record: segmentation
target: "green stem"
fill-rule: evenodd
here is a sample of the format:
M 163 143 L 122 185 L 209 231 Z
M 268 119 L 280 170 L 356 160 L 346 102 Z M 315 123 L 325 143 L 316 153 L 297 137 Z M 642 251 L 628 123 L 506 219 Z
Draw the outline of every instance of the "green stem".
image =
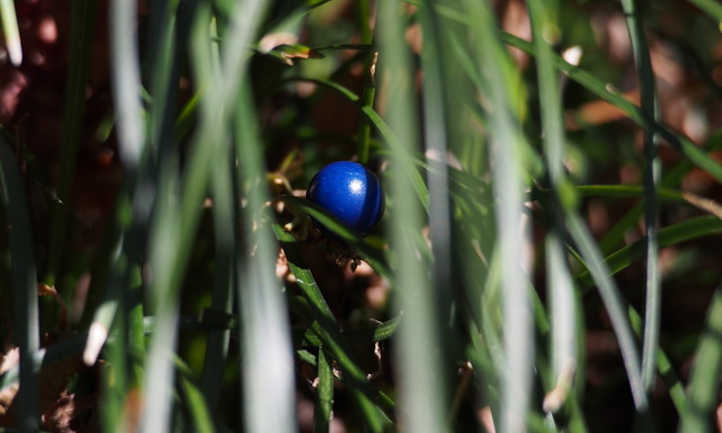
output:
M 658 266 L 658 221 L 657 188 L 661 166 L 657 157 L 657 147 L 654 129 L 647 129 L 645 133 L 645 151 L 644 191 L 645 213 L 646 243 L 646 299 L 642 365 L 642 378 L 644 387 L 648 390 L 653 386 L 655 377 L 655 363 L 659 337 L 659 327 L 661 304 L 661 278 Z M 643 30 L 641 15 L 634 0 L 621 0 L 626 17 L 641 89 L 641 107 L 646 116 L 657 122 L 659 118 L 658 110 L 656 110 L 655 81 L 651 66 L 650 56 Z

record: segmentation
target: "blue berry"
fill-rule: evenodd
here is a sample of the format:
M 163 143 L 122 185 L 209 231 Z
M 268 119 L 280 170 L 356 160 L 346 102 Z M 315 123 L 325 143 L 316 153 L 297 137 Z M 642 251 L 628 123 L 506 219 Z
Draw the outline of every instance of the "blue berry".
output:
M 378 177 L 359 163 L 348 161 L 338 161 L 327 165 L 316 174 L 312 180 L 306 195 L 309 200 L 317 204 L 326 210 L 347 226 L 362 234 L 368 234 L 382 217 L 384 210 L 384 198 L 382 188 Z

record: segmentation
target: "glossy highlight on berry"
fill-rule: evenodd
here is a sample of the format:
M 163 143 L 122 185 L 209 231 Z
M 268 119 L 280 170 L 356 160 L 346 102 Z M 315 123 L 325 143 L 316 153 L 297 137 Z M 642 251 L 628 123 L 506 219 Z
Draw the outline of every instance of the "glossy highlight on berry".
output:
M 384 211 L 384 198 L 381 184 L 377 176 L 362 165 L 351 161 L 338 161 L 327 165 L 316 174 L 312 180 L 307 191 L 307 198 L 325 209 L 347 226 L 362 234 L 368 234 L 380 220 Z

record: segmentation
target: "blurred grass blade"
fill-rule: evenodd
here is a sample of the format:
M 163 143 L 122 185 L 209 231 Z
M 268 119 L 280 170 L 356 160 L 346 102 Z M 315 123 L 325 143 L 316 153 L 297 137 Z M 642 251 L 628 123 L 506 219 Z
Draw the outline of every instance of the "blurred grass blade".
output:
M 574 288 L 566 261 L 566 257 L 560 241 L 555 234 L 549 234 L 546 241 L 547 273 L 547 280 L 552 326 L 552 362 L 553 372 L 556 382 L 552 391 L 548 393 L 544 400 L 544 410 L 548 412 L 555 412 L 560 408 L 571 388 L 577 363 L 577 334 Z
M 14 4 L 14 0 L 0 0 L 0 23 L 2 24 L 3 32 L 8 53 L 8 55 L 12 64 L 17 67 L 22 63 L 23 56 L 20 36 L 18 28 L 18 24 Z
M 206 401 L 200 389 L 187 377 L 181 377 L 180 382 L 185 394 L 185 396 L 196 432 L 201 433 L 214 433 L 215 431 L 212 416 L 212 412 L 206 404 Z
M 405 429 L 418 433 L 439 433 L 447 431 L 447 409 L 443 399 L 446 395 L 441 359 L 440 325 L 435 308 L 435 299 L 414 240 L 422 228 L 424 211 L 429 201 L 419 203 L 415 198 L 414 190 L 419 193 L 412 174 L 417 172 L 410 155 L 418 146 L 416 108 L 412 94 L 414 81 L 408 48 L 405 42 L 400 2 L 390 0 L 378 4 L 378 29 L 381 58 L 384 68 L 380 71 L 382 80 L 388 80 L 387 101 L 389 126 L 393 134 L 381 132 L 392 151 L 390 176 L 393 207 L 390 211 L 390 221 L 386 229 L 396 256 L 396 270 L 392 280 L 397 293 L 396 309 L 404 312 L 405 318 L 399 329 L 396 351 L 396 371 L 399 378 L 399 397 L 401 422 Z
M 235 271 L 235 256 L 238 252 L 236 243 L 237 235 L 236 231 L 237 211 L 235 198 L 238 194 L 234 174 L 235 160 L 235 151 L 231 148 L 219 145 L 213 158 L 218 161 L 211 175 L 211 184 L 213 195 L 213 218 L 215 253 L 214 281 L 211 306 L 214 311 L 232 315 L 233 309 L 233 297 L 237 275 Z M 208 407 L 212 412 L 217 406 L 223 384 L 223 378 L 230 341 L 230 329 L 211 331 L 208 335 L 201 383 Z M 218 43 L 212 43 L 210 61 L 218 71 L 220 64 L 220 55 Z M 211 37 L 217 36 L 217 31 L 211 24 Z
M 661 309 L 661 277 L 658 264 L 659 258 L 657 208 L 657 189 L 661 167 L 657 154 L 656 136 L 653 129 L 646 129 L 645 135 L 644 153 L 645 157 L 644 178 L 645 223 L 646 237 L 646 298 L 642 365 L 642 378 L 645 389 L 650 390 L 655 382 L 655 364 L 658 346 Z M 641 91 L 641 108 L 646 116 L 658 122 L 660 117 L 656 102 L 655 79 L 652 70 L 649 48 L 646 41 L 641 14 L 635 0 L 621 0 L 632 45 Z
M 561 93 L 559 87 L 559 78 L 552 61 L 553 52 L 551 46 L 559 37 L 558 28 L 553 20 L 553 3 L 536 0 L 527 0 L 531 20 L 534 43 L 537 54 L 537 72 L 539 84 L 539 100 L 544 104 L 541 108 L 545 157 L 547 162 L 547 168 L 554 192 L 553 201 L 555 205 L 552 214 L 554 221 L 551 233 L 547 235 L 546 246 L 547 288 L 549 295 L 552 326 L 551 350 L 552 354 L 552 367 L 555 380 L 554 388 L 545 397 L 543 407 L 546 412 L 556 412 L 562 405 L 571 388 L 577 363 L 576 355 L 577 331 L 574 288 L 561 241 L 564 223 L 564 208 L 560 205 L 564 191 L 561 189 L 565 181 L 563 161 L 565 156 L 564 144 L 565 140 L 562 119 Z M 572 208 L 566 212 L 575 212 Z
M 118 129 L 119 153 L 125 168 L 133 172 L 136 168 L 141 157 L 144 133 L 144 128 L 140 95 L 141 89 L 139 59 L 137 44 L 137 28 L 136 24 L 137 8 L 136 3 L 119 0 L 112 0 L 109 12 L 111 39 L 111 62 L 112 86 Z
M 707 318 L 707 328 L 701 336 L 697 349 L 688 389 L 688 408 L 686 415 L 682 417 L 678 432 L 683 433 L 699 433 L 711 431 L 711 425 L 712 411 L 718 402 L 719 384 L 722 366 L 722 289 L 718 288 L 711 300 Z
M 182 227 L 176 202 L 178 196 L 176 180 L 168 179 L 159 187 L 157 210 L 151 231 L 149 261 L 153 274 L 150 283 L 151 310 L 155 316 L 155 325 L 148 355 L 145 361 L 146 376 L 143 384 L 144 394 L 140 431 L 148 433 L 164 433 L 169 431 L 170 403 L 174 379 L 172 360 L 176 337 L 178 308 L 177 287 L 181 272 L 177 263 L 178 254 L 173 252 L 181 248 L 180 231 Z
M 697 6 L 711 17 L 716 20 L 719 26 L 722 26 L 722 5 L 718 2 L 714 0 L 689 0 L 689 2 Z
M 446 102 L 442 64 L 448 55 L 444 50 L 443 39 L 439 19 L 432 6 L 435 0 L 427 0 L 427 5 L 420 10 L 424 44 L 422 54 L 422 68 L 424 72 L 423 89 L 424 142 L 426 146 L 426 155 L 430 169 L 427 174 L 430 200 L 429 215 L 429 224 L 433 258 L 433 294 L 438 303 L 437 310 L 440 315 L 439 321 L 445 328 L 449 328 L 451 317 L 452 297 L 448 287 L 453 284 L 451 268 L 451 219 L 449 189 L 447 129 L 446 124 Z M 444 338 L 448 345 L 452 343 Z M 450 335 L 444 331 L 445 336 Z
M 525 270 L 519 264 L 523 257 L 522 246 L 526 241 L 522 225 L 522 182 L 524 178 L 521 152 L 525 144 L 518 122 L 511 114 L 515 106 L 514 95 L 518 90 L 508 74 L 508 58 L 500 40 L 492 8 L 489 1 L 479 2 L 469 0 L 464 2 L 469 20 L 475 23 L 472 30 L 473 42 L 479 46 L 475 56 L 484 81 L 483 90 L 493 107 L 490 119 L 491 142 L 490 155 L 496 204 L 495 210 L 498 232 L 501 282 L 503 293 L 504 344 L 506 360 L 503 382 L 501 406 L 502 414 L 497 420 L 500 430 L 506 433 L 516 433 L 525 431 L 531 390 L 531 379 L 534 342 L 532 335 L 531 307 L 527 289 Z
M 559 79 L 553 64 L 553 52 L 551 46 L 560 37 L 558 28 L 551 18 L 553 4 L 539 0 L 527 0 L 531 20 L 533 35 L 533 41 L 537 57 L 537 72 L 539 84 L 539 99 L 542 104 L 541 111 L 544 139 L 544 152 L 552 185 L 556 189 L 563 180 L 564 173 L 563 160 L 565 156 L 564 144 L 565 140 L 562 121 L 563 114 L 561 104 L 561 96 L 559 86 Z
M 163 433 L 169 430 L 170 388 L 172 384 L 172 353 L 175 344 L 179 286 L 185 271 L 202 210 L 201 204 L 207 187 L 214 156 L 229 145 L 227 137 L 228 122 L 239 86 L 245 76 L 247 55 L 241 47 L 249 46 L 259 22 L 264 1 L 240 4 L 232 20 L 233 25 L 227 36 L 227 46 L 223 53 L 222 73 L 214 71 L 210 56 L 211 47 L 209 31 L 210 13 L 206 7 L 197 12 L 192 38 L 193 62 L 196 78 L 200 87 L 206 90 L 200 124 L 195 136 L 185 174 L 181 201 L 173 163 L 164 162 L 166 168 L 162 169 L 158 208 L 153 226 L 150 250 L 153 277 L 151 294 L 156 318 L 156 327 L 148 359 L 145 388 L 147 392 L 141 425 L 141 432 Z M 265 431 L 284 431 L 274 429 Z M 259 429 L 250 429 L 253 433 Z
M 40 337 L 36 268 L 33 247 L 33 241 L 23 183 L 12 151 L 4 130 L 0 130 L 0 197 L 8 225 L 8 242 L 12 267 L 11 278 L 13 287 L 14 309 L 15 313 L 14 322 L 16 340 L 20 351 L 19 425 L 22 432 L 35 432 L 39 424 L 38 390 L 37 373 L 33 363 L 33 356 L 39 349 Z
M 85 364 L 89 366 L 94 365 L 107 339 L 118 308 L 119 301 L 124 289 L 122 283 L 124 279 L 123 276 L 128 265 L 127 260 L 122 251 L 124 238 L 121 235 L 111 254 L 109 276 L 106 291 L 103 299 L 96 310 L 88 332 L 88 337 L 83 354 L 83 360 Z
M 567 227 L 572 238 L 577 245 L 589 269 L 591 275 L 598 287 L 600 295 L 610 318 L 620 348 L 636 409 L 641 412 L 645 411 L 648 406 L 646 394 L 641 378 L 641 367 L 637 347 L 626 313 L 626 309 L 621 300 L 616 286 L 609 270 L 591 236 L 578 215 L 567 215 Z
M 243 252 L 239 254 L 237 300 L 241 314 L 240 332 L 245 349 L 242 354 L 243 409 L 245 430 L 250 433 L 263 433 L 267 432 L 296 433 L 295 403 L 292 347 L 285 299 L 273 268 L 278 250 L 273 240 L 268 223 L 268 208 L 264 205 L 268 198 L 263 151 L 264 147 L 260 139 L 250 93 L 245 78 L 247 58 L 245 47 L 250 47 L 266 7 L 264 0 L 236 4 L 223 45 L 222 82 L 210 88 L 211 94 L 202 118 L 201 132 L 216 126 L 214 119 L 220 114 L 227 117 L 236 110 L 233 126 L 236 150 L 239 160 L 239 191 L 249 200 L 243 212 L 243 229 L 247 242 Z M 204 81 L 205 86 L 213 85 L 213 81 Z
M 236 251 L 235 213 L 233 198 L 236 191 L 233 187 L 234 179 L 231 172 L 231 166 L 233 159 L 226 155 L 220 154 L 215 157 L 220 161 L 213 173 L 212 177 L 214 213 L 213 211 L 216 250 L 214 280 L 211 307 L 215 311 L 231 314 L 233 310 L 233 295 L 236 277 L 233 264 Z M 230 329 L 212 331 L 208 333 L 202 380 L 202 387 L 210 410 L 215 410 L 223 383 L 223 373 L 225 368 L 230 339 Z
M 248 91 L 244 86 L 238 102 L 238 116 L 235 123 L 237 154 L 240 158 L 242 194 L 247 197 L 248 203 L 243 212 L 244 232 L 247 241 L 239 263 L 239 284 L 237 296 L 242 319 L 241 333 L 245 349 L 242 354 L 243 388 L 244 392 L 243 405 L 246 429 L 251 433 L 279 432 L 292 433 L 296 431 L 293 357 L 285 299 L 274 272 L 275 260 L 278 249 L 272 239 L 269 210 L 264 204 L 268 199 L 262 143 L 259 139 L 257 124 Z

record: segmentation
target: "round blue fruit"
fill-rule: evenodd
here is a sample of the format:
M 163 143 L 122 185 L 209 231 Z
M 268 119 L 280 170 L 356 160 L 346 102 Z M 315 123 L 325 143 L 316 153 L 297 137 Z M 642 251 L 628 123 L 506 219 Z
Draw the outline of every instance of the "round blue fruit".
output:
M 358 163 L 349 161 L 338 161 L 327 165 L 316 174 L 312 180 L 306 195 L 308 199 L 325 209 L 348 227 L 353 229 L 362 234 L 368 234 L 382 217 L 384 210 L 384 198 L 381 184 L 377 176 Z

